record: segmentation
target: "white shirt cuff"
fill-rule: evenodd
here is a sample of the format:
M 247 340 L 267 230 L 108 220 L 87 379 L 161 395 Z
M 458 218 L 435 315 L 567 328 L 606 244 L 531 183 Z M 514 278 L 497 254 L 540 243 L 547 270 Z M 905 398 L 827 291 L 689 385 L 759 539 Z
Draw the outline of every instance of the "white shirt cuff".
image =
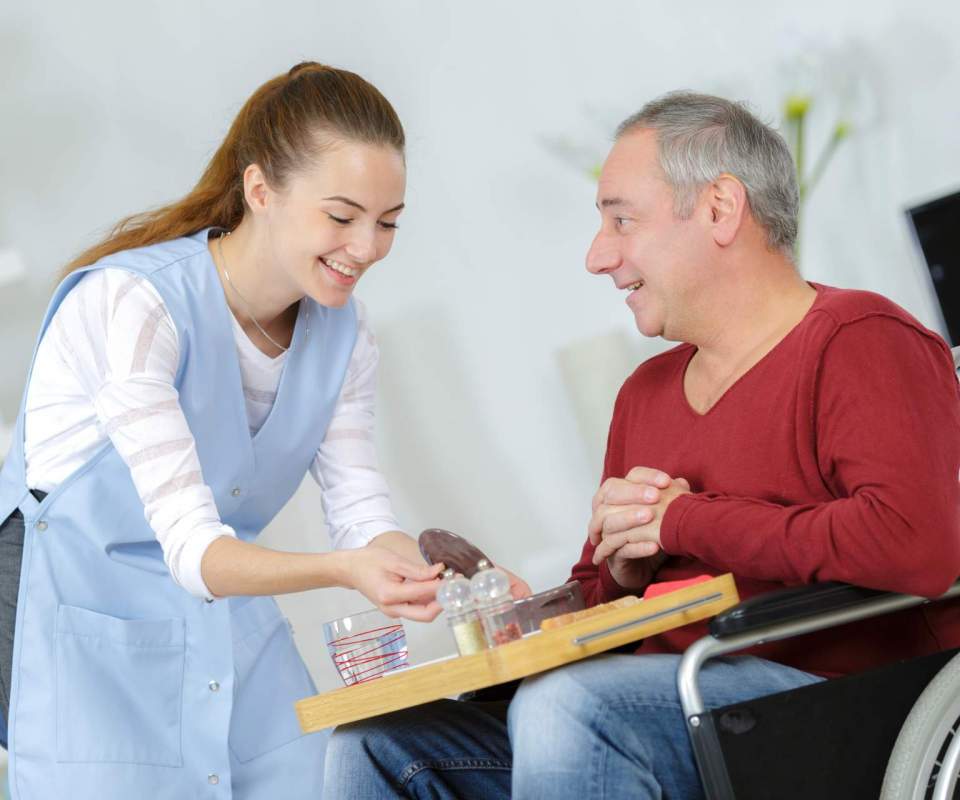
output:
M 181 587 L 194 596 L 208 600 L 214 599 L 202 577 L 201 564 L 205 551 L 214 540 L 223 536 L 230 536 L 236 539 L 236 533 L 230 526 L 221 525 L 193 531 L 184 544 L 179 553 L 179 570 L 170 570 Z
M 331 531 L 330 535 L 335 549 L 339 550 L 354 549 L 366 546 L 375 538 L 385 532 L 400 530 L 397 520 L 390 518 L 378 518 L 380 519 L 369 520 L 351 525 L 344 530 L 336 531 Z

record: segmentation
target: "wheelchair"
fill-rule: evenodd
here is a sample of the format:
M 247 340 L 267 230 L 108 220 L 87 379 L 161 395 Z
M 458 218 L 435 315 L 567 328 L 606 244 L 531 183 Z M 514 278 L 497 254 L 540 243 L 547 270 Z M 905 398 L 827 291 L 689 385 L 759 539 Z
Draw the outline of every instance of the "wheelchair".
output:
M 704 709 L 697 682 L 700 670 L 708 660 L 759 644 L 784 639 L 924 604 L 960 597 L 960 579 L 942 597 L 931 599 L 828 583 L 791 588 L 750 599 L 712 619 L 708 634 L 691 645 L 682 657 L 678 673 L 678 690 L 706 800 L 945 800 L 960 797 L 960 735 L 960 654 L 947 651 L 709 711 Z
M 929 603 L 960 597 L 960 579 L 943 596 L 933 599 L 870 590 L 834 582 L 791 588 L 748 600 L 712 619 L 708 634 L 686 649 L 678 671 L 678 691 L 706 800 L 960 800 L 960 652 L 947 651 L 709 711 L 704 708 L 698 685 L 699 672 L 707 660 L 751 647 Z M 960 347 L 954 347 L 953 358 L 960 379 Z

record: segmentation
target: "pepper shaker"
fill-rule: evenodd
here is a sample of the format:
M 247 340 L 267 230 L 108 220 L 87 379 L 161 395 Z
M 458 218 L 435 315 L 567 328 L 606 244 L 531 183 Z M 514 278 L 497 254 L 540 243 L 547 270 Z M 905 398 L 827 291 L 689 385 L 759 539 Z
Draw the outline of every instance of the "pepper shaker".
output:
M 509 578 L 505 572 L 493 566 L 485 559 L 478 563 L 478 570 L 474 575 L 470 582 L 473 599 L 479 613 L 488 646 L 492 647 L 522 638 L 522 633 L 517 612 L 510 591 Z

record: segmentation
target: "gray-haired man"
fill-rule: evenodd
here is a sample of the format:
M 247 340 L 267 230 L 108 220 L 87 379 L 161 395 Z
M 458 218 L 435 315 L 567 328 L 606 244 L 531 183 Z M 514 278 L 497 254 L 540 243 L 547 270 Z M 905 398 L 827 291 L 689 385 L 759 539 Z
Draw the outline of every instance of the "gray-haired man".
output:
M 645 363 L 625 382 L 614 409 L 603 480 L 595 498 L 582 558 L 573 570 L 590 604 L 702 574 L 734 572 L 741 598 L 800 583 L 830 580 L 930 596 L 941 594 L 960 573 L 960 395 L 949 350 L 939 337 L 881 296 L 806 283 L 792 263 L 799 200 L 792 162 L 784 141 L 742 107 L 719 98 L 678 92 L 655 101 L 622 125 L 599 179 L 597 203 L 603 221 L 586 260 L 589 272 L 613 278 L 643 334 L 683 343 Z M 695 624 L 643 641 L 634 655 L 601 656 L 525 680 L 509 707 L 445 701 L 337 730 L 327 755 L 327 797 L 463 797 L 472 798 L 699 797 L 701 792 L 675 687 L 678 654 L 704 631 Z M 928 609 L 826 632 L 709 664 L 700 679 L 706 705 L 726 705 L 902 658 L 960 645 L 956 604 L 942 603 Z

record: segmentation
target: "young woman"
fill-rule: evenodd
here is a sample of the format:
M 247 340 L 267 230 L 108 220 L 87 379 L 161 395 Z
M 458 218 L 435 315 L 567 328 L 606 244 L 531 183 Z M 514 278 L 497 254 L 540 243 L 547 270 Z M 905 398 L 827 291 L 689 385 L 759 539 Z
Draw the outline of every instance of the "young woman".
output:
M 245 104 L 199 182 L 185 198 L 165 208 L 131 217 L 69 265 L 45 317 L 11 451 L 0 475 L 0 611 L 6 639 L 0 650 L 1 694 L 9 733 L 11 791 L 14 798 L 318 798 L 325 736 L 301 736 L 292 703 L 316 692 L 272 595 L 328 586 L 352 587 L 390 615 L 430 621 L 438 612 L 435 596 L 439 568 L 424 565 L 412 540 L 397 529 L 371 445 L 377 348 L 351 292 L 368 269 L 389 253 L 405 198 L 404 132 L 394 110 L 378 90 L 353 73 L 305 62 L 263 85 Z M 296 489 L 308 470 L 319 482 L 335 553 L 287 553 L 264 549 L 253 541 Z

